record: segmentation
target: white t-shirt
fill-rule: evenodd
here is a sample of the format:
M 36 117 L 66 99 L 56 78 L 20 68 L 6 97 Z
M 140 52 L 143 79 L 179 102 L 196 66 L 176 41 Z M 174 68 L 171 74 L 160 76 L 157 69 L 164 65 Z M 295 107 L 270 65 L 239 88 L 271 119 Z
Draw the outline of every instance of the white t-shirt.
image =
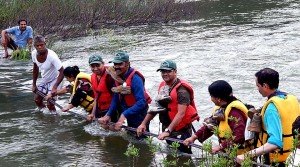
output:
M 62 66 L 62 64 L 57 54 L 53 51 L 49 49 L 48 48 L 48 53 L 45 62 L 41 63 L 37 61 L 37 50 L 33 50 L 31 56 L 32 54 L 32 59 L 33 63 L 36 63 L 39 68 L 39 70 L 41 73 L 42 78 L 41 83 L 46 83 L 50 82 L 54 80 L 58 77 L 59 73 L 59 71 L 58 71 Z

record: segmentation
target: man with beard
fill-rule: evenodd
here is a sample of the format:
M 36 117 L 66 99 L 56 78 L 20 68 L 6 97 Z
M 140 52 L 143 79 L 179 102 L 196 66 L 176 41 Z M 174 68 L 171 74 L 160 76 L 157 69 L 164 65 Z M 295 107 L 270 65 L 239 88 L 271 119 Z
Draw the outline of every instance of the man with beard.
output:
M 4 58 L 8 58 L 9 57 L 7 48 L 9 48 L 13 50 L 21 49 L 25 49 L 27 45 L 30 52 L 30 50 L 31 50 L 33 34 L 33 31 L 31 27 L 29 26 L 27 26 L 27 21 L 24 19 L 22 19 L 18 21 L 19 26 L 15 26 L 4 30 L 2 30 L 1 35 L 2 38 L 1 39 L 2 46 L 4 47 Z M 12 34 L 14 37 L 14 41 L 11 37 Z
M 63 73 L 64 68 L 63 67 L 61 62 L 58 57 L 58 56 L 55 52 L 51 50 L 46 48 L 46 46 L 45 38 L 39 35 L 34 38 L 34 47 L 37 49 L 32 51 L 33 71 L 33 76 L 32 91 L 36 94 L 34 98 L 36 105 L 40 108 L 44 108 L 45 106 L 43 102 L 43 97 L 40 93 L 44 94 L 46 97 L 46 95 L 51 93 L 52 98 L 56 95 L 57 89 L 59 87 L 62 80 L 64 76 Z M 47 100 L 47 108 L 51 111 L 55 111 L 55 106 Z M 41 75 L 42 77 L 37 87 L 37 80 L 39 73 L 39 71 L 41 71 Z M 36 92 L 39 91 L 38 93 Z
M 121 112 L 118 120 L 114 126 L 109 128 L 112 130 L 120 130 L 120 129 L 126 119 L 129 127 L 137 128 L 141 123 L 146 115 L 148 107 L 148 104 L 151 100 L 149 96 L 146 92 L 144 86 L 145 79 L 141 73 L 134 69 L 135 68 L 130 67 L 129 56 L 126 52 L 118 52 L 114 58 L 112 62 L 114 63 L 114 68 L 117 76 L 121 77 L 125 82 L 122 84 L 116 83 L 116 87 L 112 88 L 114 93 L 111 105 L 106 115 L 99 119 L 99 124 L 100 122 L 105 129 L 107 124 L 111 121 L 111 117 L 115 115 L 119 115 L 117 111 Z

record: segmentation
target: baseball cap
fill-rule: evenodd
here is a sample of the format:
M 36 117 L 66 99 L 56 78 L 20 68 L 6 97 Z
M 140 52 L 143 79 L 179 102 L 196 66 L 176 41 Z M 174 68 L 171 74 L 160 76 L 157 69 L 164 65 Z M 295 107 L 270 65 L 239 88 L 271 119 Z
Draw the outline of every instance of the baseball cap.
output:
M 166 60 L 162 62 L 159 69 L 157 69 L 157 71 L 166 70 L 176 70 L 177 68 L 176 63 L 174 61 L 170 60 Z
M 129 60 L 129 55 L 125 52 L 118 52 L 115 56 L 113 60 L 108 63 L 117 63 L 128 62 Z
M 89 62 L 90 66 L 92 64 L 99 63 L 97 64 L 102 63 L 103 63 L 103 60 L 101 56 L 96 54 L 89 57 Z

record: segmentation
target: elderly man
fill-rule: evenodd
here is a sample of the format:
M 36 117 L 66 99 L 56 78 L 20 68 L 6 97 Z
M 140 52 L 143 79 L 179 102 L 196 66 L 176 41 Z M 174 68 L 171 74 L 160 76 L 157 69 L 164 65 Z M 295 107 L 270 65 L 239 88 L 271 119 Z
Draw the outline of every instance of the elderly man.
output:
M 182 140 L 186 139 L 192 135 L 192 122 L 199 119 L 196 108 L 194 100 L 194 92 L 191 85 L 187 82 L 178 78 L 177 77 L 177 67 L 175 62 L 171 60 L 167 60 L 162 62 L 159 69 L 156 71 L 160 71 L 163 80 L 160 85 L 158 90 L 159 94 L 158 98 L 156 99 L 159 104 L 164 107 L 169 109 L 169 111 L 159 111 L 159 117 L 160 121 L 164 130 L 163 132 L 159 134 L 158 139 L 162 140 L 166 137 L 178 138 Z M 136 132 L 140 135 L 147 130 L 147 125 L 155 116 L 157 112 L 152 112 L 149 110 L 148 114 L 138 128 Z M 180 144 L 178 150 L 182 152 L 188 153 L 192 153 L 190 147 Z M 167 140 L 167 144 L 173 143 Z M 162 97 L 165 96 L 166 98 Z
M 28 46 L 28 50 L 31 51 L 32 42 L 33 34 L 33 29 L 29 26 L 27 26 L 27 21 L 24 19 L 22 19 L 18 21 L 19 26 L 15 26 L 4 30 L 2 30 L 1 35 L 2 38 L 1 39 L 2 46 L 4 47 L 4 58 L 8 58 L 9 57 L 7 48 L 9 48 L 13 50 L 26 48 L 26 46 Z M 9 36 L 12 35 L 14 36 L 14 40 Z

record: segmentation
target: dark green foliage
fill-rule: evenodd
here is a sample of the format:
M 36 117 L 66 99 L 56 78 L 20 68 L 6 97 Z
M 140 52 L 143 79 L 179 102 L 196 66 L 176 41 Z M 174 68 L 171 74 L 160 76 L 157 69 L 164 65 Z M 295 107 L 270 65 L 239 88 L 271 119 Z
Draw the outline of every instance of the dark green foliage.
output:
M 0 0 L 1 5 L 0 8 L 0 21 L 1 29 L 17 25 L 17 20 L 24 18 L 28 20 L 28 25 L 32 26 L 36 34 L 46 35 L 50 34 L 54 34 L 57 36 L 65 38 L 76 37 L 86 35 L 90 29 L 95 29 L 107 26 L 125 26 L 157 22 L 168 22 L 171 20 L 175 20 L 175 15 L 174 10 L 171 10 L 175 4 L 175 1 L 163 0 L 158 0 L 154 1 L 150 0 L 89 0 L 85 1 L 69 0 L 21 0 L 8 1 Z

